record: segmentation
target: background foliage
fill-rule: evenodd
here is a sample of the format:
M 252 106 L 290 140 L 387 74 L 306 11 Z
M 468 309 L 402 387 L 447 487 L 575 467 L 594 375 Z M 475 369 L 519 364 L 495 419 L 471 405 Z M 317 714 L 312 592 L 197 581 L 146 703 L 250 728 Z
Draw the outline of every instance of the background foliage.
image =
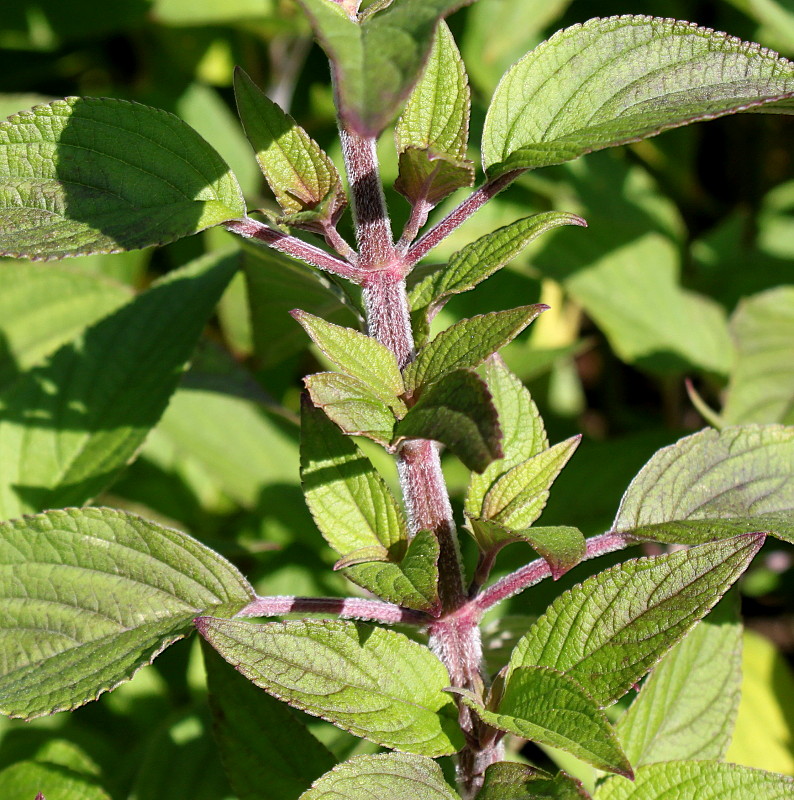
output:
M 432 253 L 439 261 L 480 235 L 532 212 L 565 210 L 587 218 L 589 231 L 566 229 L 545 236 L 474 292 L 452 298 L 434 323 L 439 329 L 465 316 L 543 301 L 553 307 L 504 352 L 507 363 L 530 387 L 554 442 L 583 431 L 585 438 L 553 489 L 542 525 L 576 525 L 589 536 L 607 529 L 630 478 L 658 448 L 707 423 L 794 422 L 794 158 L 791 117 L 742 114 L 523 176 Z M 306 509 L 299 486 L 297 442 L 300 378 L 328 364 L 288 311 L 296 306 L 342 325 L 357 325 L 358 297 L 275 253 L 242 246 L 224 231 L 212 230 L 162 248 L 48 264 L 5 261 L 0 266 L 0 385 L 5 411 L 0 426 L 0 451 L 13 432 L 16 409 L 31 406 L 30 372 L 63 345 L 96 346 L 98 364 L 115 367 L 117 388 L 133 407 L 140 406 L 124 378 L 126 364 L 101 361 L 109 315 L 159 278 L 179 268 L 211 278 L 239 265 L 190 368 L 135 463 L 121 473 L 100 501 L 187 530 L 236 563 L 262 594 L 347 594 L 345 580 L 329 569 L 337 555 L 323 543 Z M 327 65 L 292 0 L 41 0 L 4 9 L 0 22 L 0 114 L 66 95 L 118 97 L 173 111 L 195 128 L 224 156 L 239 179 L 250 206 L 276 210 L 234 113 L 231 82 L 237 64 L 294 116 L 341 166 Z M 94 776 L 98 798 L 232 798 L 208 721 L 203 670 L 196 639 L 173 647 L 129 684 L 83 708 L 28 724 L 0 720 L 0 788 L 13 786 L 15 763 L 33 758 L 45 770 Z M 794 1 L 675 0 L 638 3 L 601 0 L 481 0 L 450 19 L 473 85 L 472 136 L 478 136 L 490 96 L 505 69 L 553 30 L 595 16 L 637 12 L 696 21 L 794 56 Z M 728 760 L 794 775 L 794 549 L 772 540 L 740 585 L 742 609 L 752 630 L 744 638 L 742 703 Z M 584 579 L 597 565 L 586 562 L 564 578 L 500 606 L 519 631 L 562 588 Z M 154 343 L 168 341 L 178 364 L 180 317 L 161 314 L 178 273 L 147 300 L 163 328 L 150 332 Z M 395 231 L 400 229 L 410 207 L 390 186 L 396 177 L 397 158 L 389 131 L 381 140 L 381 162 Z M 378 751 L 376 746 L 306 717 L 313 730 L 337 758 Z M 120 467 L 140 444 L 147 417 L 161 413 L 156 397 L 124 431 Z M 79 439 L 102 434 L 100 421 L 75 412 L 68 435 Z M 451 455 L 444 464 L 455 501 L 461 503 L 466 473 Z M 32 496 L 24 508 L 4 508 L 2 518 L 70 501 Z M 552 753 L 566 768 L 591 781 L 593 771 Z M 508 548 L 498 565 L 504 573 L 521 565 Z M 492 660 L 511 646 L 503 637 L 489 644 Z M 18 477 L 0 474 L 0 503 Z M 389 463 L 374 446 L 368 453 L 388 475 Z M 332 761 L 320 751 L 316 775 Z M 726 653 L 738 659 L 736 643 L 727 638 Z

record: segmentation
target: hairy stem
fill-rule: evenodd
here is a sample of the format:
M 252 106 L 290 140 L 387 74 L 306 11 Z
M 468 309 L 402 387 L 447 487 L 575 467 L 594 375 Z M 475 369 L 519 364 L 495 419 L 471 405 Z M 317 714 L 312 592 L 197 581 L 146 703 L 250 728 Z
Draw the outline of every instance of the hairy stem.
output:
M 358 598 L 333 598 L 280 596 L 264 597 L 258 596 L 234 616 L 241 617 L 258 617 L 281 616 L 292 613 L 312 613 L 389 624 L 427 625 L 431 618 L 427 614 L 381 601 Z

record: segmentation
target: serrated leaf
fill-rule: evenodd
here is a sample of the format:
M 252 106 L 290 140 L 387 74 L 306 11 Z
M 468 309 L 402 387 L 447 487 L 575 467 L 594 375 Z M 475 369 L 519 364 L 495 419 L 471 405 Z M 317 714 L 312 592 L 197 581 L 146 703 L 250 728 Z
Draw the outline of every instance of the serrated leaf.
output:
M 463 745 L 454 702 L 443 690 L 450 683 L 447 669 L 428 649 L 393 631 L 352 622 L 303 620 L 257 625 L 244 622 L 203 617 L 196 623 L 201 633 L 218 652 L 258 686 L 296 707 L 327 720 L 357 735 L 391 748 L 432 757 L 451 754 Z
M 309 787 L 313 781 L 335 765 L 336 759 L 306 728 L 284 704 L 262 691 L 235 670 L 205 643 L 203 650 L 210 704 L 214 720 L 214 733 L 229 781 L 240 800 L 260 800 L 264 786 L 271 800 L 294 800 Z
M 18 762 L 0 771 L 0 794 L 9 800 L 26 800 L 31 797 L 37 800 L 44 800 L 48 797 L 54 800 L 111 800 L 110 796 L 96 779 L 57 764 L 39 762 L 30 760 Z
M 618 778 L 609 779 L 597 791 L 595 800 L 658 800 L 661 787 L 665 800 L 751 800 L 790 800 L 794 791 L 794 778 L 736 765 L 699 761 L 681 761 L 643 766 L 636 771 L 634 783 Z
M 503 457 L 491 463 L 480 475 L 472 474 L 465 500 L 465 512 L 471 517 L 481 517 L 483 500 L 496 479 L 515 466 L 540 453 L 549 446 L 542 420 L 529 392 L 515 375 L 496 357 L 486 362 L 483 372 L 493 404 L 497 411 L 501 431 Z
M 458 795 L 447 785 L 440 767 L 431 759 L 399 753 L 384 753 L 382 754 L 357 756 L 339 765 L 315 782 L 310 790 L 303 794 L 299 800 L 371 800 L 374 796 L 380 800 L 403 800 L 407 798 L 414 800 L 459 800 Z
M 579 782 L 562 772 L 552 776 L 528 765 L 514 762 L 496 762 L 488 767 L 485 773 L 483 785 L 477 796 L 479 800 L 589 800 L 589 796 L 584 790 Z
M 460 250 L 451 257 L 447 266 L 427 276 L 412 288 L 409 294 L 410 307 L 414 311 L 438 309 L 450 296 L 468 291 L 513 260 L 529 243 L 546 231 L 565 225 L 586 226 L 584 220 L 574 214 L 562 212 L 546 212 L 524 218 L 483 236 Z
M 590 578 L 561 595 L 538 620 L 516 647 L 510 661 L 510 670 L 531 665 L 548 666 L 560 671 L 581 683 L 601 706 L 609 705 L 624 694 L 701 618 L 710 610 L 744 570 L 763 542 L 763 536 L 751 534 L 666 555 L 627 561 Z
M 706 619 L 701 621 L 654 669 L 627 711 L 618 722 L 617 731 L 630 762 L 636 767 L 651 763 L 689 759 L 696 760 L 722 760 L 730 744 L 740 697 L 741 679 L 742 627 L 734 604 L 723 602 Z
M 113 311 L 130 299 L 131 293 L 126 287 L 101 277 L 51 265 L 43 265 L 10 261 L 0 265 L 0 336 L 4 340 L 0 354 L 0 387 L 5 387 L 21 372 L 27 370 L 75 336 L 82 330 Z
M 433 45 L 422 76 L 410 96 L 395 128 L 395 141 L 399 159 L 399 176 L 393 187 L 414 203 L 421 201 L 433 206 L 456 189 L 471 185 L 474 180 L 474 166 L 466 157 L 470 108 L 470 94 L 465 68 L 451 33 L 445 22 L 438 25 Z
M 788 541 L 794 541 L 794 428 L 774 425 L 764 426 L 751 425 L 718 431 L 706 429 L 658 451 L 636 476 L 625 493 L 613 525 L 614 530 L 657 541 L 695 544 L 751 531 L 769 532 Z
M 240 116 L 245 132 L 256 154 L 256 158 L 268 183 L 284 213 L 289 215 L 318 210 L 324 203 L 329 221 L 334 221 L 346 203 L 339 174 L 330 158 L 294 119 L 283 111 L 263 93 L 241 68 L 236 67 L 234 79 L 235 95 Z
M 505 74 L 494 94 L 483 132 L 483 165 L 491 177 L 516 169 L 529 169 L 561 163 L 592 151 L 646 138 L 667 129 L 754 108 L 775 113 L 794 113 L 794 65 L 771 51 L 689 23 L 652 17 L 627 15 L 594 20 L 562 30 L 524 57 Z
M 194 130 L 173 114 L 123 100 L 72 97 L 16 114 L 0 125 L 0 254 L 40 259 L 122 251 L 163 244 L 244 215 L 246 210 L 240 187 L 224 161 Z
M 780 286 L 741 301 L 731 319 L 731 328 L 736 346 L 736 357 L 721 416 L 728 425 L 781 422 L 794 425 L 794 367 L 790 356 L 791 344 L 794 339 L 794 287 Z
M 482 516 L 487 519 L 491 519 L 503 526 L 515 530 L 527 528 L 539 517 L 547 502 L 551 486 L 578 446 L 582 435 L 578 435 L 553 446 L 517 465 L 501 476 L 493 485 L 485 497 L 482 508 Z
M 504 311 L 494 312 L 464 319 L 442 332 L 420 350 L 415 359 L 402 372 L 407 392 L 412 392 L 423 385 L 434 381 L 456 369 L 472 369 L 480 365 L 484 360 L 511 341 L 548 307 L 541 303 Z
M 394 444 L 411 438 L 435 440 L 447 446 L 471 470 L 481 472 L 495 459 L 502 455 L 500 444 L 500 430 L 496 412 L 485 384 L 476 373 L 461 369 L 448 373 L 424 389 L 418 401 L 396 425 Z
M 388 447 L 392 441 L 395 422 L 394 412 L 381 400 L 372 393 L 366 384 L 356 378 L 340 373 L 320 373 L 304 378 L 305 386 L 315 406 L 323 409 L 327 416 L 347 434 L 364 436 Z
M 110 316 L 99 321 L 40 365 L 29 371 L 0 396 L 0 460 L 5 465 L 0 476 L 0 518 L 9 518 L 54 507 L 83 504 L 107 486 L 134 456 L 152 427 L 157 423 L 179 381 L 180 374 L 218 300 L 238 267 L 235 258 L 211 253 L 171 273 Z
M 487 710 L 466 694 L 461 697 L 462 702 L 470 708 L 487 724 L 531 741 L 561 749 L 601 769 L 630 777 L 631 767 L 606 716 L 581 685 L 572 679 L 552 669 L 537 667 L 521 667 L 513 669 L 498 707 L 495 711 Z
M 394 353 L 375 339 L 350 328 L 346 328 L 326 322 L 325 320 L 303 311 L 293 311 L 293 316 L 302 326 L 325 355 L 345 373 L 363 382 L 373 394 L 389 405 L 399 408 L 404 407 L 398 398 L 405 390 L 402 377 Z
M 114 509 L 90 508 L 56 511 L 0 524 L 0 556 L 2 611 L 0 618 L 0 707 L 6 714 L 28 718 L 78 707 L 129 678 L 173 642 L 189 634 L 195 614 L 209 612 L 233 614 L 254 598 L 253 589 L 230 563 L 187 535 Z

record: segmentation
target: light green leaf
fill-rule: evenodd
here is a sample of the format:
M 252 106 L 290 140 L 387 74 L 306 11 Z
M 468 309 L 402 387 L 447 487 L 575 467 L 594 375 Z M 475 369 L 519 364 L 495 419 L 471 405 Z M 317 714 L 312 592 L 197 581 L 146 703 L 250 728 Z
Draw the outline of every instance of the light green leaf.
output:
M 630 777 L 631 767 L 607 718 L 595 702 L 577 682 L 554 670 L 538 667 L 521 667 L 513 670 L 505 688 L 504 694 L 496 711 L 487 710 L 466 694 L 461 697 L 462 702 L 470 708 L 487 724 L 532 741 L 561 749 L 601 769 Z
M 339 174 L 330 158 L 294 119 L 283 111 L 264 94 L 241 68 L 236 67 L 234 80 L 235 94 L 242 123 L 263 173 L 279 204 L 289 220 L 290 215 L 313 211 L 334 222 L 346 203 Z
M 385 403 L 373 394 L 366 384 L 356 378 L 344 374 L 331 372 L 311 375 L 303 380 L 315 406 L 323 409 L 328 417 L 334 422 L 347 434 L 364 436 L 388 447 L 392 441 L 395 422 L 394 414 Z
M 247 22 L 276 14 L 277 13 L 271 0 L 228 0 L 220 4 L 216 0 L 154 0 L 151 14 L 159 24 L 183 27 L 219 25 L 237 22 Z
M 751 531 L 763 531 L 794 542 L 794 429 L 776 425 L 764 426 L 753 425 L 717 431 L 705 429 L 657 452 L 638 474 L 625 493 L 613 525 L 614 530 L 653 540 L 694 544 Z
M 399 159 L 399 176 L 393 187 L 413 203 L 421 201 L 433 206 L 456 189 L 471 185 L 474 180 L 474 166 L 466 157 L 470 108 L 470 94 L 465 68 L 448 26 L 442 21 L 438 26 L 434 42 L 421 79 L 415 87 L 395 128 L 395 141 Z
M 311 785 L 312 781 L 334 766 L 337 760 L 306 728 L 285 705 L 259 689 L 229 665 L 205 643 L 203 650 L 210 704 L 214 719 L 214 733 L 229 780 L 240 800 L 260 800 L 264 786 L 271 800 L 294 800 Z
M 480 474 L 472 474 L 465 500 L 465 512 L 471 517 L 481 517 L 483 501 L 494 481 L 513 467 L 537 455 L 549 446 L 542 420 L 529 392 L 520 381 L 504 364 L 499 358 L 491 358 L 486 362 L 483 373 L 497 413 L 502 435 L 502 445 L 503 457 L 493 462 Z
M 402 377 L 394 353 L 375 339 L 352 329 L 335 325 L 306 312 L 297 310 L 291 313 L 326 356 L 345 373 L 363 382 L 373 394 L 391 406 L 402 407 L 402 401 L 397 398 L 405 391 Z
M 323 718 L 357 735 L 391 748 L 432 757 L 451 754 L 463 745 L 455 704 L 444 690 L 450 682 L 446 668 L 428 649 L 393 631 L 357 623 L 330 620 L 312 621 L 305 620 L 256 625 L 243 622 L 205 617 L 197 621 L 198 628 L 211 645 L 243 674 L 266 691 L 296 707 Z
M 667 129 L 754 108 L 779 113 L 794 112 L 794 66 L 774 53 L 709 29 L 667 19 L 628 15 L 594 20 L 563 30 L 528 54 L 506 73 L 496 90 L 484 125 L 483 165 L 492 177 L 516 169 L 530 169 L 564 162 L 589 152 L 646 138 Z
M 539 517 L 547 502 L 551 486 L 578 446 L 582 435 L 577 435 L 546 450 L 517 465 L 500 477 L 493 485 L 485 497 L 482 508 L 482 516 L 487 519 L 492 519 L 503 526 L 515 530 L 527 528 Z
M 192 353 L 207 320 L 238 265 L 234 259 L 209 255 L 173 272 L 122 308 L 87 329 L 85 333 L 20 378 L 0 398 L 0 461 L 5 465 L 0 477 L 0 517 L 7 518 L 55 507 L 83 504 L 107 486 L 134 456 L 151 428 L 157 423 L 178 383 L 183 365 Z
M 129 300 L 131 293 L 124 287 L 101 277 L 57 267 L 10 261 L 0 264 L 0 337 L 3 341 L 0 357 L 0 387 L 6 386 L 21 372 L 28 369 L 68 341 L 85 328 L 115 310 Z
M 385 753 L 381 754 L 357 756 L 339 765 L 315 782 L 310 790 L 303 794 L 299 800 L 371 800 L 374 796 L 381 800 L 459 800 L 458 795 L 447 785 L 440 767 L 431 759 L 399 753 Z
M 734 603 L 722 601 L 707 618 L 703 620 L 655 667 L 635 699 L 617 725 L 618 734 L 631 764 L 636 767 L 651 763 L 688 759 L 699 760 L 722 760 L 730 743 L 740 697 L 742 634 L 741 626 Z
M 462 320 L 439 334 L 418 353 L 416 359 L 407 366 L 403 373 L 406 390 L 412 393 L 419 387 L 432 382 L 457 369 L 473 369 L 500 348 L 511 341 L 548 307 L 542 304 L 524 306 L 510 310 L 489 313 Z
M 332 63 L 339 109 L 344 120 L 360 134 L 370 136 L 378 135 L 397 114 L 400 106 L 418 80 L 431 48 L 434 33 L 439 20 L 470 0 L 402 0 L 369 16 L 360 24 L 348 18 L 343 9 L 331 0 L 298 0 L 311 20 L 316 36 Z
M 52 800 L 111 800 L 110 795 L 105 792 L 98 780 L 60 765 L 33 761 L 20 761 L 0 771 L 0 795 L 8 800 L 34 800 L 52 798 Z
M 500 444 L 501 437 L 497 414 L 486 386 L 476 373 L 460 369 L 448 373 L 424 389 L 418 401 L 396 425 L 394 445 L 405 439 L 432 439 L 445 445 L 471 470 L 481 472 L 495 459 L 502 455 Z
M 39 259 L 121 251 L 163 244 L 246 214 L 240 187 L 222 158 L 182 120 L 166 112 L 119 99 L 69 98 L 19 113 L 0 125 L 0 253 Z
M 0 564 L 2 607 L 0 618 L 0 708 L 8 715 L 28 718 L 78 707 L 129 678 L 170 644 L 190 632 L 193 618 L 201 612 L 234 613 L 254 598 L 253 589 L 230 563 L 187 535 L 114 509 L 91 508 L 56 511 L 0 524 Z
M 780 286 L 741 301 L 731 320 L 731 328 L 737 350 L 735 361 L 721 416 L 728 425 L 781 422 L 794 425 L 794 361 L 791 357 L 791 346 L 794 339 L 794 286 Z
M 490 765 L 485 773 L 483 786 L 477 796 L 479 800 L 589 800 L 589 797 L 582 787 L 580 782 L 561 772 L 554 776 L 524 764 L 513 762 L 497 762 Z
M 548 230 L 565 225 L 586 226 L 584 220 L 573 214 L 561 212 L 546 212 L 521 219 L 482 237 L 461 249 L 451 257 L 447 266 L 429 275 L 412 288 L 409 295 L 410 307 L 415 311 L 423 309 L 433 310 L 438 308 L 452 295 L 468 291 L 513 260 L 530 242 Z
M 552 667 L 582 683 L 600 706 L 609 705 L 624 694 L 679 640 L 710 610 L 744 570 L 763 542 L 763 535 L 743 535 L 736 538 L 666 555 L 627 561 L 590 578 L 561 595 L 537 621 L 517 646 L 511 658 L 510 669 L 535 665 Z
M 794 778 L 747 768 L 737 765 L 698 761 L 681 761 L 648 765 L 636 770 L 634 783 L 620 778 L 611 778 L 599 788 L 595 796 L 597 800 L 658 800 L 661 788 L 665 800 L 775 800 L 790 800 L 794 791 Z

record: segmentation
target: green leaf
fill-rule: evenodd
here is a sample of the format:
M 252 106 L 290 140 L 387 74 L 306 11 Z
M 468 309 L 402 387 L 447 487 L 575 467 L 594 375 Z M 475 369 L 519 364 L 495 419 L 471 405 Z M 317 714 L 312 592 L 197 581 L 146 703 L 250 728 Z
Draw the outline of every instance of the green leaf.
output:
M 646 138 L 670 128 L 755 108 L 776 113 L 793 113 L 794 65 L 771 52 L 709 29 L 667 19 L 628 15 L 594 20 L 560 31 L 509 69 L 496 89 L 485 123 L 482 146 L 484 167 L 491 177 L 516 169 L 530 169 L 564 162 L 589 152 Z
M 286 216 L 311 211 L 316 211 L 333 222 L 337 219 L 346 202 L 339 174 L 330 158 L 294 119 L 283 111 L 264 94 L 241 68 L 236 67 L 234 79 L 235 94 L 241 120 L 247 136 L 256 154 L 256 158 L 269 185 Z
M 627 776 L 631 775 L 631 767 L 607 718 L 595 702 L 577 682 L 555 670 L 539 667 L 521 667 L 513 670 L 505 688 L 504 694 L 495 712 L 487 710 L 467 695 L 462 696 L 461 700 L 489 725 L 532 741 L 564 750 L 601 769 Z
M 434 43 L 421 79 L 415 87 L 395 128 L 395 141 L 399 159 L 399 176 L 393 187 L 413 203 L 423 202 L 433 206 L 456 189 L 471 185 L 474 180 L 474 166 L 466 157 L 470 108 L 470 94 L 465 68 L 451 33 L 445 22 L 438 25 Z
M 298 0 L 310 18 L 316 36 L 331 62 L 340 113 L 345 122 L 363 136 L 376 136 L 395 118 L 401 104 L 418 80 L 431 48 L 438 21 L 463 5 L 468 4 L 469 0 L 403 0 L 367 17 L 361 24 L 348 18 L 343 9 L 331 0 Z
M 790 354 L 791 343 L 794 339 L 794 287 L 780 286 L 741 301 L 731 320 L 731 328 L 737 351 L 721 417 L 730 425 L 779 422 L 794 424 L 794 368 Z
M 229 780 L 240 800 L 260 800 L 264 786 L 271 800 L 295 800 L 320 776 L 335 765 L 336 759 L 306 728 L 284 704 L 260 690 L 223 660 L 218 654 L 205 644 L 203 650 L 210 704 L 214 720 L 214 733 Z
M 150 429 L 157 423 L 180 379 L 180 374 L 219 298 L 238 266 L 235 259 L 211 254 L 173 272 L 119 310 L 87 329 L 85 333 L 20 378 L 0 398 L 0 460 L 5 466 L 0 479 L 0 517 L 8 518 L 48 508 L 83 504 L 107 486 L 135 455 Z
M 415 311 L 426 308 L 431 311 L 441 307 L 450 296 L 468 291 L 513 260 L 530 242 L 548 230 L 565 225 L 587 226 L 583 219 L 573 214 L 561 212 L 546 212 L 521 219 L 482 237 L 466 246 L 451 257 L 446 267 L 429 275 L 412 288 L 409 295 L 411 309 Z
M 682 761 L 649 765 L 637 769 L 633 783 L 619 778 L 610 779 L 600 787 L 596 794 L 596 800 L 658 800 L 661 788 L 665 800 L 747 800 L 789 800 L 794 792 L 794 778 L 747 768 L 737 765 L 698 761 Z
M 304 379 L 305 386 L 315 406 L 323 409 L 327 416 L 347 434 L 364 436 L 388 447 L 392 441 L 395 422 L 394 414 L 385 403 L 373 394 L 365 383 L 356 378 L 344 374 L 331 372 L 311 375 Z
M 67 98 L 20 113 L 0 123 L 0 150 L 3 166 L 0 175 L 0 253 L 42 260 L 83 254 L 115 252 L 163 244 L 244 215 L 246 210 L 238 183 L 221 157 L 178 116 L 120 99 Z
M 405 391 L 402 377 L 394 353 L 375 339 L 355 330 L 331 324 L 320 318 L 306 312 L 296 310 L 291 313 L 325 355 L 345 373 L 363 382 L 373 394 L 391 406 L 402 407 L 402 401 L 397 398 Z
M 380 800 L 403 800 L 407 798 L 414 800 L 459 800 L 458 795 L 447 785 L 440 767 L 431 759 L 399 753 L 384 753 L 382 754 L 357 756 L 339 765 L 315 782 L 311 789 L 301 796 L 300 800 L 371 800 L 374 796 Z
M 446 668 L 427 648 L 396 632 L 359 623 L 326 620 L 314 621 L 304 620 L 258 625 L 237 621 L 203 617 L 196 624 L 202 634 L 218 652 L 254 683 L 289 704 L 327 720 L 357 735 L 391 748 L 432 757 L 451 754 L 463 745 L 455 704 L 444 690 L 450 682 Z
M 465 512 L 471 517 L 481 518 L 483 501 L 494 481 L 513 467 L 542 452 L 549 446 L 542 420 L 529 392 L 515 375 L 496 357 L 486 362 L 483 372 L 494 406 L 497 410 L 499 423 L 502 433 L 502 445 L 503 457 L 491 463 L 480 475 L 472 474 L 465 500 Z
M 471 470 L 481 472 L 495 459 L 502 455 L 500 444 L 500 431 L 497 414 L 486 386 L 476 373 L 462 369 L 448 373 L 425 389 L 417 402 L 396 426 L 394 445 L 405 439 L 415 438 L 436 440 L 447 446 Z
M 552 776 L 528 765 L 514 762 L 497 762 L 490 765 L 485 772 L 483 785 L 477 796 L 479 800 L 590 800 L 579 782 L 562 772 Z
M 632 536 L 656 541 L 694 544 L 752 531 L 764 531 L 789 541 L 794 540 L 794 427 L 752 425 L 721 430 L 705 429 L 657 452 L 632 481 L 623 498 L 613 525 L 614 530 L 628 533 Z
M 57 764 L 28 761 L 20 761 L 0 771 L 0 794 L 9 800 L 45 800 L 50 797 L 54 800 L 111 800 L 110 795 L 105 792 L 101 785 L 96 779 Z
M 0 387 L 5 387 L 21 372 L 28 369 L 56 350 L 88 326 L 111 313 L 130 299 L 130 291 L 124 287 L 101 277 L 54 266 L 9 261 L 0 265 L 0 333 L 3 343 L 0 353 Z
M 618 734 L 630 762 L 636 767 L 651 763 L 689 759 L 698 760 L 722 760 L 730 743 L 739 702 L 742 676 L 741 669 L 742 627 L 733 603 L 723 602 L 705 619 L 700 622 L 653 670 L 637 696 L 617 726 Z
M 679 640 L 710 610 L 744 570 L 763 542 L 763 535 L 743 535 L 736 538 L 666 555 L 627 561 L 590 578 L 561 595 L 538 620 L 516 647 L 510 661 L 510 670 L 535 665 L 552 667 L 582 683 L 600 706 L 609 705 L 624 694 Z
M 473 518 L 469 520 L 474 537 L 480 549 L 485 553 L 497 551 L 502 547 L 513 542 L 525 541 L 549 564 L 554 580 L 558 579 L 582 560 L 586 552 L 586 545 L 584 536 L 578 528 L 567 526 L 539 527 L 530 527 L 523 530 L 511 530 L 487 519 Z
M 500 477 L 493 485 L 485 497 L 482 508 L 482 516 L 487 519 L 491 519 L 503 526 L 515 530 L 527 528 L 539 517 L 547 502 L 551 486 L 578 446 L 582 435 L 577 435 L 546 450 L 517 465 Z
M 8 715 L 29 718 L 78 707 L 129 678 L 173 642 L 190 633 L 193 618 L 201 612 L 234 613 L 255 597 L 252 588 L 230 563 L 185 534 L 112 509 L 90 508 L 56 511 L 0 524 L 0 556 L 2 611 L 0 618 L 0 708 Z
M 419 351 L 415 360 L 406 367 L 403 373 L 406 390 L 412 393 L 419 387 L 432 382 L 455 370 L 475 368 L 496 351 L 511 341 L 548 307 L 542 304 L 524 306 L 510 310 L 489 313 L 462 320 L 439 334 L 428 344 Z

